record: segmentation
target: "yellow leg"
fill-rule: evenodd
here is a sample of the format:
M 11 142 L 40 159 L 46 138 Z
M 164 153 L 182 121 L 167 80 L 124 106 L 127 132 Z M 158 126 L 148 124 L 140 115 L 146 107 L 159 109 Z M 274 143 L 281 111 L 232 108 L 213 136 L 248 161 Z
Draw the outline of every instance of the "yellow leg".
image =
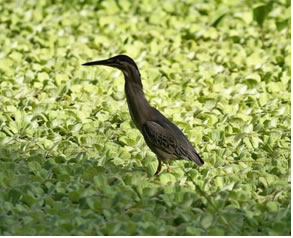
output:
M 170 172 L 171 172 L 171 167 L 170 167 L 168 162 L 166 162 L 167 167 L 167 171 Z

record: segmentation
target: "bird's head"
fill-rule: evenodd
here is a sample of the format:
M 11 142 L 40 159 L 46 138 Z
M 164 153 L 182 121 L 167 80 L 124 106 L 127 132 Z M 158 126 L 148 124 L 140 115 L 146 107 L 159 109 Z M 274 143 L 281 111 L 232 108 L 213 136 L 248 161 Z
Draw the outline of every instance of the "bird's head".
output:
M 124 74 L 129 75 L 129 72 L 137 70 L 139 72 L 136 64 L 133 59 L 126 55 L 118 55 L 105 60 L 103 60 L 88 62 L 81 65 L 85 66 L 102 65 L 111 67 L 116 68 L 122 71 Z

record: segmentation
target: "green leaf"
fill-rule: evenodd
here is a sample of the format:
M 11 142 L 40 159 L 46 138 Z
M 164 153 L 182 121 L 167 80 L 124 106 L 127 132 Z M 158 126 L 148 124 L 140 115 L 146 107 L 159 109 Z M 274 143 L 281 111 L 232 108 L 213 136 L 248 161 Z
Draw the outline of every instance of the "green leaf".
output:
M 161 174 L 159 178 L 162 185 L 164 185 L 170 183 L 174 183 L 176 180 L 175 176 L 169 173 L 167 174 Z
M 277 212 L 278 210 L 278 203 L 273 201 L 270 201 L 266 203 L 266 205 L 269 209 L 271 212 Z
M 20 191 L 16 189 L 11 189 L 8 194 L 8 200 L 14 204 L 14 205 L 18 203 L 20 200 L 22 195 L 21 191 Z
M 203 216 L 201 220 L 201 225 L 204 229 L 208 229 L 213 223 L 214 218 L 211 214 L 207 214 Z
M 266 4 L 262 4 L 257 6 L 253 8 L 253 17 L 254 19 L 260 27 L 262 27 L 265 20 L 272 9 L 273 2 L 272 1 Z
M 69 192 L 68 195 L 70 199 L 74 202 L 79 202 L 81 197 L 81 195 L 80 191 L 71 191 L 73 192 Z
M 58 73 L 60 74 L 57 74 L 55 80 L 56 80 L 56 84 L 59 85 L 61 85 L 61 83 L 65 83 L 69 79 L 67 74 L 62 73 Z
M 229 14 L 229 10 L 228 12 L 227 9 L 221 9 L 223 10 L 218 10 L 214 15 L 211 21 L 210 25 L 213 27 L 217 27 L 217 26 L 225 16 L 225 15 Z
M 28 162 L 28 166 L 31 171 L 36 172 L 41 170 L 41 166 L 39 162 L 35 161 L 30 161 L 32 162 Z
M 215 183 L 219 188 L 222 188 L 224 183 L 223 181 L 223 177 L 218 176 L 217 178 L 216 176 Z
M 27 205 L 31 206 L 37 202 L 37 198 L 36 200 L 32 195 L 28 194 L 23 194 L 22 201 L 26 203 Z
M 104 174 L 99 174 L 101 175 L 95 175 L 93 178 L 93 180 L 96 186 L 101 188 L 108 183 L 107 182 L 107 181 L 103 175 Z
M 277 21 L 276 24 L 278 31 L 280 31 L 284 29 L 289 27 L 290 26 L 290 22 L 289 19 L 286 19 L 282 21 Z
M 46 72 L 42 72 L 37 75 L 39 76 L 37 76 L 39 81 L 42 81 L 49 80 L 49 76 Z

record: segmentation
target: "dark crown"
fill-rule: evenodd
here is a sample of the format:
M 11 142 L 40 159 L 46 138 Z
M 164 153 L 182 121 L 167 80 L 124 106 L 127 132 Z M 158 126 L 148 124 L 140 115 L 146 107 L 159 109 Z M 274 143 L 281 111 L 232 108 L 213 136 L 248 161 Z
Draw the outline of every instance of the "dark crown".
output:
M 118 59 L 120 61 L 126 62 L 136 67 L 137 70 L 138 68 L 136 64 L 133 59 L 126 55 L 118 55 L 111 58 L 114 59 Z

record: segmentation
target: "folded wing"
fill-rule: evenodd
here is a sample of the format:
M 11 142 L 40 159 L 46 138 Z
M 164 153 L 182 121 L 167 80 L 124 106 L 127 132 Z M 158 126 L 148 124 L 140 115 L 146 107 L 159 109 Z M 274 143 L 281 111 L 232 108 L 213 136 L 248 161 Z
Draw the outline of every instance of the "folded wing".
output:
M 153 121 L 146 121 L 142 126 L 142 132 L 145 138 L 152 147 L 157 148 L 167 153 L 183 159 L 189 160 L 194 162 L 200 166 L 204 164 L 203 160 L 200 157 L 187 139 L 179 129 L 175 131 L 174 128 L 166 128 L 157 122 Z

